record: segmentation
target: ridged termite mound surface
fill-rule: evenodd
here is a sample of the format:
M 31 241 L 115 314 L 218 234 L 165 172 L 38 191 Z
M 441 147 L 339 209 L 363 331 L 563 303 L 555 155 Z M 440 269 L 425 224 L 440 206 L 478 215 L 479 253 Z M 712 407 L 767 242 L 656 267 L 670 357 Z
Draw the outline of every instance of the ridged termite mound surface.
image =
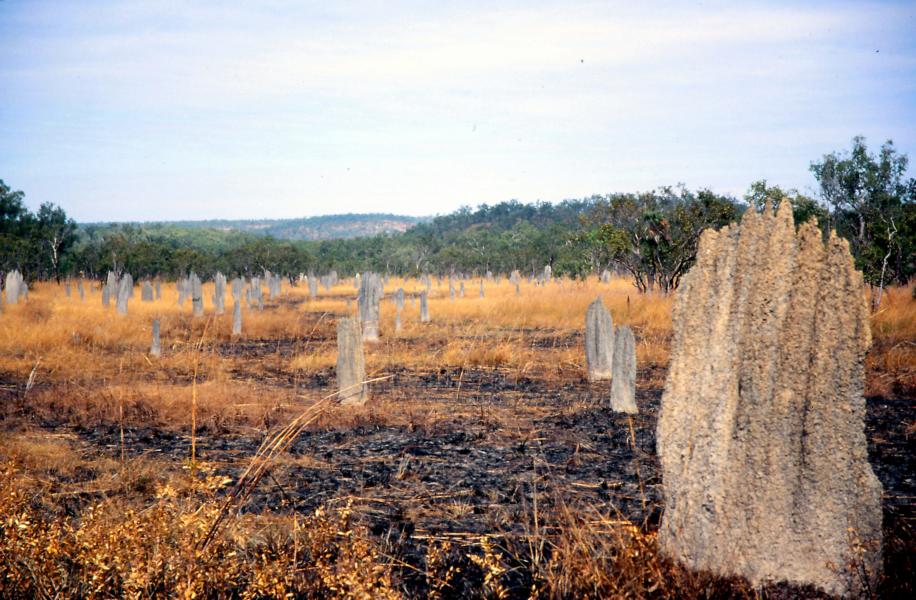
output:
M 868 463 L 864 423 L 864 359 L 871 340 L 863 280 L 854 267 L 847 242 L 832 233 L 826 244 L 813 221 L 795 229 L 789 204 L 784 202 L 777 213 L 748 211 L 740 224 L 702 234 L 696 263 L 683 279 L 673 311 L 674 334 L 670 366 L 656 433 L 666 501 L 658 539 L 662 552 L 696 569 L 745 577 L 755 584 L 776 581 L 811 584 L 838 596 L 860 595 L 874 589 L 881 562 L 881 486 Z

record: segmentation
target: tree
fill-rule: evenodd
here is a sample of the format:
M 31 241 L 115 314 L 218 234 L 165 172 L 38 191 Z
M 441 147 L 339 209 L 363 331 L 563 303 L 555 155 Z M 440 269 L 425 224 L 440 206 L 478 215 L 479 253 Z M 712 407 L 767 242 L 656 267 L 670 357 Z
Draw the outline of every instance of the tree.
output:
M 22 191 L 14 191 L 0 178 L 0 234 L 20 234 L 25 221 L 30 214 L 27 208 L 24 206 L 23 199 L 25 195 Z
M 36 220 L 34 215 L 28 210 L 23 201 L 25 194 L 21 191 L 14 191 L 0 179 L 0 271 L 18 269 L 27 280 L 42 276 L 42 247 L 36 231 Z
M 695 258 L 701 233 L 709 227 L 721 227 L 734 221 L 739 215 L 738 207 L 733 199 L 704 190 L 694 193 L 681 186 L 676 188 L 664 187 L 656 191 L 637 194 L 616 194 L 609 196 L 605 202 L 597 205 L 587 221 L 598 225 L 598 231 L 593 233 L 593 237 L 605 246 L 611 261 L 630 272 L 638 289 L 643 293 L 657 288 L 666 293 L 675 289 Z
M 913 238 L 916 198 L 916 180 L 905 177 L 909 157 L 898 153 L 891 140 L 884 143 L 877 155 L 869 154 L 864 137 L 858 136 L 852 139 L 852 149 L 847 153 L 832 153 L 824 155 L 821 161 L 811 163 L 810 169 L 820 185 L 822 198 L 832 209 L 831 220 L 839 235 L 849 239 L 852 253 L 867 282 L 877 289 L 872 301 L 876 307 L 879 303 L 884 285 L 891 280 L 903 284 L 914 274 L 913 253 L 915 243 Z
M 829 226 L 829 215 L 828 210 L 814 199 L 799 193 L 796 189 L 783 190 L 778 186 L 768 186 L 766 179 L 753 182 L 744 197 L 749 206 L 760 212 L 769 202 L 773 210 L 778 209 L 781 202 L 788 201 L 792 205 L 794 221 L 797 226 L 807 222 L 812 218 L 816 219 L 823 231 Z
M 67 252 L 75 241 L 76 225 L 74 221 L 68 218 L 64 210 L 50 203 L 43 203 L 38 212 L 35 227 L 35 232 L 45 251 L 45 265 L 48 270 L 48 274 L 52 275 L 60 283 L 61 265 Z

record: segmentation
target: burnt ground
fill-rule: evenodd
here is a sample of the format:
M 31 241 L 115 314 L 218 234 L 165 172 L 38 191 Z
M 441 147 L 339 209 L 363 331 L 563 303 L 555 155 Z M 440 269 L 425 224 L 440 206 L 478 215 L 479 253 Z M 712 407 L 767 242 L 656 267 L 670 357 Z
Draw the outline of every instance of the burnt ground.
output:
M 242 509 L 310 512 L 321 505 L 349 502 L 395 558 L 417 565 L 429 540 L 471 543 L 483 534 L 495 534 L 508 542 L 532 531 L 536 510 L 542 515 L 541 527 L 551 527 L 542 517 L 561 505 L 587 508 L 605 516 L 621 516 L 652 530 L 661 513 L 660 483 L 655 448 L 655 428 L 661 390 L 640 388 L 637 395 L 641 413 L 629 420 L 600 405 L 608 390 L 581 382 L 550 385 L 537 379 L 518 378 L 499 370 L 473 369 L 423 373 L 401 372 L 374 387 L 374 395 L 421 399 L 428 403 L 439 403 L 447 416 L 451 407 L 459 416 L 440 418 L 432 424 L 396 426 L 368 422 L 345 428 L 325 427 L 304 432 Z M 868 457 L 884 487 L 886 597 L 896 595 L 893 590 L 912 589 L 916 484 L 914 472 L 914 406 L 911 398 L 867 398 Z M 201 459 L 233 478 L 238 476 L 263 439 L 261 434 L 200 431 L 196 445 Z M 133 455 L 148 453 L 180 462 L 188 458 L 188 435 L 169 430 L 137 427 L 126 430 L 126 446 Z M 117 424 L 74 431 L 101 452 L 117 454 L 120 442 Z M 305 385 L 324 387 L 333 383 L 332 377 L 318 375 Z M 515 422 L 500 417 L 523 406 L 526 417 Z M 640 372 L 639 381 L 657 380 L 658 373 Z

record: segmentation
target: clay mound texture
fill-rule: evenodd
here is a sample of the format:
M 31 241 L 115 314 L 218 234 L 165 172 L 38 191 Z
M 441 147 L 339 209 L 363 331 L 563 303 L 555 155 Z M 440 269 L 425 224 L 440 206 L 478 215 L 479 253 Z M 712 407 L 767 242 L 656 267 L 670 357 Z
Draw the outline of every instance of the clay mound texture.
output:
M 696 264 L 683 280 L 675 306 L 672 357 L 657 430 L 657 442 L 664 487 L 665 511 L 659 533 L 661 551 L 693 568 L 748 578 L 751 582 L 784 581 L 815 585 L 834 595 L 858 595 L 874 589 L 881 558 L 881 486 L 868 463 L 864 423 L 864 359 L 871 340 L 862 276 L 854 268 L 847 242 L 832 234 L 825 245 L 815 223 L 804 224 L 796 231 L 788 202 L 777 213 L 748 211 L 740 225 L 703 233 Z

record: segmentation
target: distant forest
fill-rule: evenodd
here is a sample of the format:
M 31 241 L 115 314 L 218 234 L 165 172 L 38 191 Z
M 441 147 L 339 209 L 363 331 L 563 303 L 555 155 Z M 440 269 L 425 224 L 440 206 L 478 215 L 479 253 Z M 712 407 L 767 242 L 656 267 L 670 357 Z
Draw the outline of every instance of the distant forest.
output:
M 165 226 L 183 229 L 213 229 L 221 231 L 244 232 L 270 236 L 278 239 L 309 240 L 341 239 L 370 236 L 385 233 L 399 233 L 420 222 L 429 220 L 429 218 L 397 215 L 387 213 L 351 214 L 328 215 L 289 219 L 249 219 L 231 220 L 225 219 L 136 223 L 132 224 L 145 228 L 155 228 Z M 79 228 L 98 228 L 110 224 L 104 223 L 79 224 Z
M 821 188 L 817 199 L 761 181 L 753 183 L 742 199 L 679 186 L 638 193 L 617 193 L 561 202 L 525 204 L 514 201 L 466 208 L 416 224 L 401 233 L 386 233 L 343 239 L 298 240 L 277 238 L 270 228 L 301 225 L 308 220 L 260 221 L 259 234 L 241 230 L 245 222 L 213 221 L 213 228 L 189 223 L 75 225 L 59 207 L 44 203 L 36 214 L 24 208 L 22 192 L 15 191 L 0 180 L 0 271 L 19 269 L 28 280 L 82 276 L 101 279 L 109 270 L 130 273 L 136 278 L 153 277 L 173 279 L 192 270 L 207 278 L 219 271 L 230 276 L 259 274 L 266 270 L 290 276 L 336 270 L 342 275 L 370 270 L 402 275 L 499 272 L 538 273 L 548 264 L 555 274 L 580 277 L 610 269 L 629 274 L 640 290 L 672 290 L 693 262 L 700 234 L 708 227 L 720 228 L 739 219 L 745 210 L 790 202 L 797 224 L 815 217 L 824 229 L 833 229 L 849 240 L 854 257 L 870 284 L 905 283 L 916 274 L 916 180 L 906 178 L 907 160 L 888 140 L 876 155 L 868 152 L 864 139 L 857 136 L 848 152 L 827 154 L 809 166 Z M 394 222 L 405 218 L 384 214 Z

